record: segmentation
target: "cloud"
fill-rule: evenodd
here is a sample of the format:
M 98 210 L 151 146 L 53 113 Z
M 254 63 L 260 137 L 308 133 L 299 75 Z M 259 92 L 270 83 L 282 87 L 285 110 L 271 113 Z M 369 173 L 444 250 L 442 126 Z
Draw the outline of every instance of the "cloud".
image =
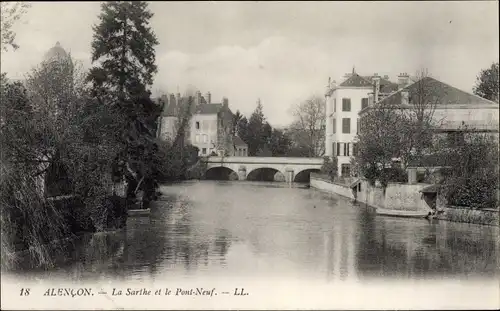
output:
M 480 69 L 489 67 L 492 62 L 498 60 L 499 45 L 498 36 L 498 4 L 493 2 L 318 2 L 313 4 L 305 2 L 196 2 L 192 3 L 174 2 L 151 2 L 150 7 L 155 13 L 151 24 L 160 42 L 156 57 L 158 68 L 153 91 L 177 92 L 177 87 L 182 92 L 190 85 L 197 86 L 202 92 L 211 91 L 214 103 L 227 96 L 233 110 L 239 109 L 248 116 L 255 108 L 257 98 L 261 98 L 266 116 L 275 126 L 290 122 L 289 107 L 314 94 L 322 94 L 328 77 L 338 80 L 354 66 L 362 74 L 387 74 L 394 80 L 399 72 L 413 73 L 421 67 L 427 67 L 432 75 L 454 86 L 470 91 Z M 92 39 L 92 26 L 96 21 L 100 10 L 99 3 L 43 2 L 35 4 L 14 28 L 21 48 L 14 52 L 2 53 L 1 66 L 12 78 L 19 78 L 42 60 L 44 53 L 58 41 L 88 68 L 90 64 L 90 43 Z
M 182 89 L 189 85 L 194 85 L 204 93 L 208 91 L 212 92 L 212 101 L 216 102 L 224 96 L 229 98 L 230 105 L 233 110 L 239 110 L 248 116 L 253 110 L 259 97 L 263 104 L 265 114 L 271 123 L 284 124 L 290 121 L 290 117 L 287 113 L 288 107 L 316 92 L 321 94 L 321 81 L 325 79 L 325 74 L 329 69 L 324 66 L 328 54 L 316 47 L 301 46 L 297 43 L 284 37 L 271 37 L 265 39 L 257 45 L 246 48 L 239 46 L 219 46 L 204 53 L 188 54 L 178 51 L 166 52 L 159 60 L 158 66 L 159 72 L 155 80 L 155 89 L 161 89 L 169 92 L 176 91 L 178 85 Z

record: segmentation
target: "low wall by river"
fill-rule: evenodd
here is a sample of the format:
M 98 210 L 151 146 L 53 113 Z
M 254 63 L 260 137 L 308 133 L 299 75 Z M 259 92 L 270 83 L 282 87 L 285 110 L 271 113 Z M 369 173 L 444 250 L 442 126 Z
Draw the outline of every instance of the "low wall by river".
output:
M 376 187 L 372 186 L 365 180 L 361 180 L 359 185 L 355 188 L 357 201 L 373 207 L 377 207 L 390 209 L 414 211 L 423 210 L 430 210 L 430 208 L 424 200 L 420 191 L 428 184 L 417 184 L 411 185 L 399 183 L 390 183 L 387 187 L 385 193 L 381 187 Z M 315 174 L 311 174 L 310 185 L 315 188 L 332 193 L 338 194 L 347 198 L 354 199 L 354 192 L 348 185 L 334 182 Z
M 313 175 L 311 175 L 310 180 L 310 186 L 326 192 L 337 194 L 351 199 L 355 199 L 354 198 L 353 194 L 350 188 L 342 184 L 338 183 L 337 183 L 316 177 L 313 177 Z
M 385 195 L 382 188 L 372 186 L 365 180 L 361 180 L 360 184 L 356 188 L 356 198 L 358 202 L 364 203 L 370 206 L 390 209 L 414 211 L 421 210 L 430 210 L 430 208 L 423 198 L 420 191 L 429 184 L 414 184 L 390 183 L 386 189 Z M 489 209 L 475 210 L 465 207 L 442 206 L 437 208 L 443 212 L 438 215 L 438 219 L 455 222 L 460 222 L 486 225 L 499 226 L 499 209 Z M 334 182 L 318 174 L 311 174 L 310 185 L 314 188 L 331 193 L 340 195 L 354 200 L 354 194 L 349 185 Z

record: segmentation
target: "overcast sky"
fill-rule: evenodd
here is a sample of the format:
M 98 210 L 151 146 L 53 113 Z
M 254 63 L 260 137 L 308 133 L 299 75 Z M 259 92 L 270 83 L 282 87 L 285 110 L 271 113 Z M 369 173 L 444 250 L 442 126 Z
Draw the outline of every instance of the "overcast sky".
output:
M 425 66 L 434 77 L 466 91 L 471 91 L 478 72 L 499 58 L 498 1 L 452 2 L 220 2 L 152 2 L 149 7 L 155 15 L 152 20 L 152 26 L 160 42 L 156 57 L 158 70 L 152 92 L 184 92 L 190 84 L 204 92 L 212 92 L 212 102 L 219 102 L 223 96 L 228 97 L 231 109 L 248 115 L 255 109 L 257 98 L 261 98 L 267 118 L 274 125 L 284 125 L 290 121 L 289 107 L 314 94 L 322 95 L 329 77 L 338 80 L 355 66 L 357 72 L 364 75 L 376 73 L 389 76 L 395 81 L 399 72 L 413 73 Z M 92 28 L 100 11 L 99 3 L 87 2 L 48 2 L 33 4 L 29 11 L 14 28 L 20 49 L 1 54 L 1 72 L 8 72 L 10 78 L 22 78 L 25 72 L 40 62 L 44 53 L 58 41 L 88 68 L 90 61 L 90 44 L 92 37 Z

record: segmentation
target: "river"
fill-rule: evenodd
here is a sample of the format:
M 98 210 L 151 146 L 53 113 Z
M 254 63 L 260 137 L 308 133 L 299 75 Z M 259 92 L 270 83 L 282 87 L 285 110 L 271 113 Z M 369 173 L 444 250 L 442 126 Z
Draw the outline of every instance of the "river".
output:
M 138 281 L 236 279 L 265 283 L 271 280 L 313 282 L 319 285 L 345 281 L 361 282 L 443 280 L 490 282 L 498 279 L 498 227 L 493 227 L 419 219 L 408 219 L 377 216 L 369 209 L 344 198 L 307 188 L 302 185 L 266 182 L 192 181 L 160 187 L 164 197 L 154 205 L 151 217 L 129 218 L 126 229 L 115 232 L 91 235 L 76 242 L 70 249 L 58 255 L 58 264 L 50 270 L 25 269 L 15 275 L 23 279 L 81 281 L 107 280 L 126 281 Z

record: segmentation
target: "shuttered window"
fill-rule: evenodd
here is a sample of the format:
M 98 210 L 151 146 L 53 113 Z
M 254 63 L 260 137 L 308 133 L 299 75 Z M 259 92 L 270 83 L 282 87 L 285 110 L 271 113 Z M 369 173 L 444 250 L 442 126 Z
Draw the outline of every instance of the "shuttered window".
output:
M 350 118 L 343 118 L 342 121 L 342 133 L 350 133 Z
M 342 111 L 346 111 L 347 112 L 351 111 L 351 99 L 349 98 L 343 98 L 342 101 Z

